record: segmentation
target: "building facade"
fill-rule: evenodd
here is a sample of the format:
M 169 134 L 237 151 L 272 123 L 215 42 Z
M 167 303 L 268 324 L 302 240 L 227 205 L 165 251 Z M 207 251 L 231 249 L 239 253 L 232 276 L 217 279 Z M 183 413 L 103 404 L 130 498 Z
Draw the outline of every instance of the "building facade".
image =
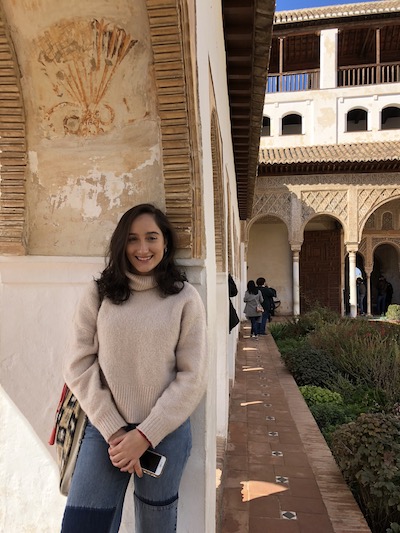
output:
M 179 532 L 211 533 L 215 530 L 216 444 L 226 439 L 229 387 L 233 374 L 237 329 L 228 334 L 228 271 L 241 287 L 243 256 L 241 237 L 244 217 L 248 217 L 257 168 L 259 129 L 261 123 L 274 4 L 273 0 L 255 0 L 243 6 L 232 0 L 129 0 L 101 1 L 2 0 L 0 15 L 0 295 L 0 396 L 1 428 L 0 432 L 2 493 L 0 508 L 0 529 L 9 533 L 31 532 L 50 533 L 58 531 L 66 499 L 58 494 L 58 476 L 54 453 L 47 444 L 62 383 L 61 363 L 68 341 L 73 312 L 84 285 L 102 270 L 106 245 L 120 216 L 135 203 L 150 202 L 165 210 L 179 231 L 179 263 L 204 300 L 209 328 L 209 382 L 206 396 L 193 416 L 193 449 L 183 481 L 180 497 Z M 132 531 L 132 498 L 127 499 L 121 532 Z
M 275 13 L 260 149 L 260 161 L 251 218 L 246 227 L 248 277 L 253 279 L 262 275 L 277 291 L 282 303 L 278 312 L 289 315 L 303 312 L 318 303 L 354 317 L 357 313 L 356 277 L 362 277 L 367 287 L 367 314 L 377 314 L 377 285 L 379 277 L 385 277 L 393 286 L 392 303 L 400 303 L 400 4 L 395 0 L 386 0 Z

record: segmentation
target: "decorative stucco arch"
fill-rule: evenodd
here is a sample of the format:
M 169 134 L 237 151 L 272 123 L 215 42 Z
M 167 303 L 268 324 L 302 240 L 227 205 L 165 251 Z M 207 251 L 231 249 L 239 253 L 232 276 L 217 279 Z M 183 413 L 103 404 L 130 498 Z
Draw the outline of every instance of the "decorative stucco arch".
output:
M 251 218 L 246 224 L 245 235 L 245 239 L 248 243 L 250 231 L 252 226 L 260 220 L 264 219 L 268 217 L 273 217 L 278 219 L 285 224 L 289 235 L 290 228 L 289 221 L 284 218 L 281 214 L 269 213 L 261 213 Z
M 215 252 L 217 272 L 226 272 L 226 229 L 225 225 L 226 217 L 226 213 L 224 199 L 224 189 L 222 163 L 220 132 L 216 110 L 214 109 L 211 116 L 211 144 L 212 156 L 213 178 L 214 206 L 214 221 L 215 243 Z
M 0 84 L 0 177 L 0 254 L 9 255 L 25 255 L 24 239 L 25 213 L 25 189 L 26 149 L 25 118 L 24 106 L 20 84 L 20 74 L 12 42 L 8 32 L 4 12 L 0 8 L 0 41 L 2 48 L 2 52 L 0 56 L 0 69 L 1 73 Z
M 300 229 L 301 234 L 304 236 L 304 232 L 307 225 L 309 223 L 315 218 L 318 217 L 325 216 L 329 218 L 333 219 L 341 224 L 343 231 L 344 238 L 344 242 L 346 242 L 348 236 L 348 232 L 346 224 L 341 218 L 340 216 L 328 211 L 320 211 L 322 212 L 315 213 L 307 218 L 308 219 L 303 220 Z
M 204 256 L 203 213 L 200 174 L 197 108 L 195 73 L 192 62 L 193 53 L 190 44 L 189 14 L 186 0 L 165 0 L 161 3 L 153 0 L 146 0 L 149 19 L 151 43 L 153 51 L 159 113 L 161 128 L 163 165 L 166 211 L 178 232 L 180 247 L 190 250 L 191 257 L 200 258 Z
M 375 189 L 363 189 L 358 191 L 359 218 L 359 231 L 360 239 L 367 221 L 372 214 L 378 209 L 392 200 L 400 199 L 400 187 L 393 187 L 395 188 Z

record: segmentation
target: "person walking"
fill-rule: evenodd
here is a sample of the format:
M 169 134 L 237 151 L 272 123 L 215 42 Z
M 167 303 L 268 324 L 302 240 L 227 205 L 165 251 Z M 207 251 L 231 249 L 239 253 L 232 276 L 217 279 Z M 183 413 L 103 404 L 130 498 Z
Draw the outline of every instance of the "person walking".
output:
M 386 280 L 384 276 L 380 276 L 378 281 L 377 288 L 378 292 L 377 303 L 377 310 L 379 315 L 384 315 L 386 311 L 386 305 L 387 289 L 388 285 Z
M 111 238 L 107 264 L 99 278 L 89 283 L 77 307 L 73 325 L 72 339 L 64 364 L 64 379 L 87 415 L 88 421 L 77 460 L 62 522 L 62 533 L 118 533 L 124 499 L 131 475 L 134 474 L 135 533 L 172 533 L 176 531 L 178 496 L 180 481 L 191 450 L 190 417 L 205 392 L 207 359 L 205 310 L 198 292 L 187 281 L 175 264 L 176 240 L 174 229 L 165 214 L 151 204 L 140 204 L 130 209 L 122 216 Z M 158 478 L 142 473 L 141 456 L 149 448 L 167 457 L 163 473 Z
M 366 287 L 364 282 L 362 278 L 358 277 L 357 280 L 357 295 L 358 307 L 358 311 L 360 315 L 364 315 L 365 313 L 365 305 L 366 291 Z
M 263 312 L 262 304 L 263 298 L 261 293 L 256 286 L 254 280 L 250 280 L 247 285 L 247 291 L 245 292 L 244 301 L 246 303 L 244 311 L 245 315 L 250 320 L 251 324 L 251 338 L 258 339 L 259 333 L 259 329 L 261 321 L 261 317 Z
M 259 328 L 259 335 L 266 335 L 266 325 L 270 320 L 271 314 L 271 310 L 273 307 L 273 299 L 276 294 L 275 290 L 270 288 L 266 285 L 266 281 L 264 277 L 260 277 L 256 280 L 257 288 L 261 293 L 263 298 L 262 306 L 264 310 L 262 314 L 261 321 Z

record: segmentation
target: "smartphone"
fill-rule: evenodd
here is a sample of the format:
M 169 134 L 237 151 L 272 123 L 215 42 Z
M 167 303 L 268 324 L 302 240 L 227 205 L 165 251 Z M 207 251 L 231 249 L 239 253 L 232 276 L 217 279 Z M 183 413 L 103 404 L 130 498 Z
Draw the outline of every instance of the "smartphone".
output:
M 140 458 L 140 462 L 143 472 L 154 477 L 158 477 L 162 474 L 166 461 L 166 457 L 158 453 L 148 449 L 144 453 Z

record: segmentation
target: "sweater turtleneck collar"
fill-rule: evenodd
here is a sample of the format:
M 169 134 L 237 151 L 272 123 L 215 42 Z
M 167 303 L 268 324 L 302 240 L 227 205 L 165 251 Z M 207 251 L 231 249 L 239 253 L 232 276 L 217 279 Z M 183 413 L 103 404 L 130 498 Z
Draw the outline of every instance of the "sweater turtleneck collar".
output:
M 126 275 L 130 281 L 129 283 L 131 288 L 135 291 L 143 291 L 151 289 L 157 287 L 157 283 L 154 277 L 150 275 L 146 276 L 139 275 L 128 272 L 126 272 Z

